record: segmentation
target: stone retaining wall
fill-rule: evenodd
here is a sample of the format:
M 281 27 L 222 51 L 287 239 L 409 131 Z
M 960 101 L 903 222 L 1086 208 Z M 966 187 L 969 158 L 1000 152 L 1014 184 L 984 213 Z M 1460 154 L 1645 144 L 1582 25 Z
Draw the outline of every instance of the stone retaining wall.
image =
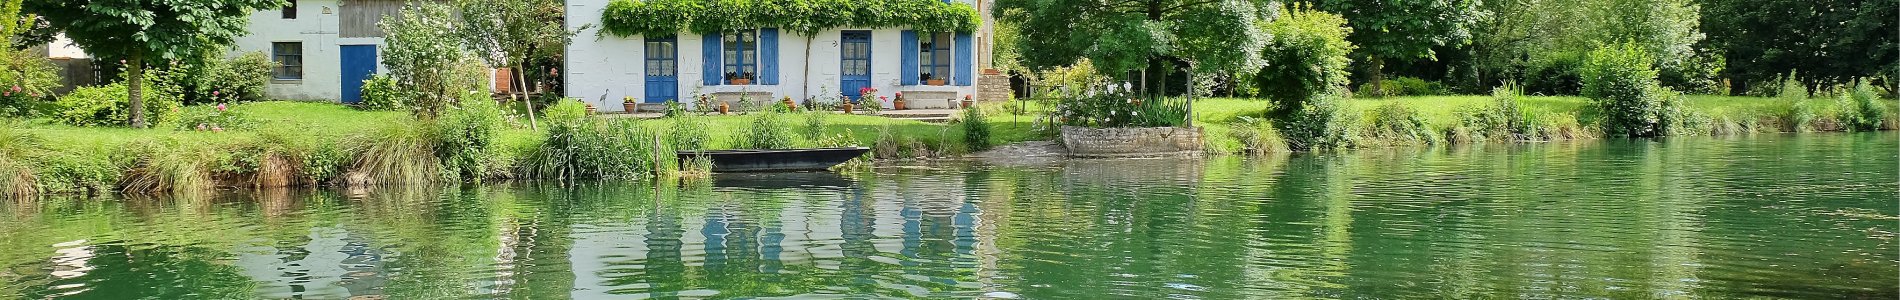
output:
M 1065 126 L 1061 128 L 1063 145 L 1068 149 L 1070 157 L 1117 157 L 1179 155 L 1197 155 L 1203 150 L 1202 132 L 1201 128 L 1165 127 L 1137 128 L 1090 128 Z
M 1013 92 L 1010 86 L 1010 81 L 1008 75 L 981 75 L 977 82 L 977 89 L 975 99 L 980 102 L 1000 102 L 1007 101 Z

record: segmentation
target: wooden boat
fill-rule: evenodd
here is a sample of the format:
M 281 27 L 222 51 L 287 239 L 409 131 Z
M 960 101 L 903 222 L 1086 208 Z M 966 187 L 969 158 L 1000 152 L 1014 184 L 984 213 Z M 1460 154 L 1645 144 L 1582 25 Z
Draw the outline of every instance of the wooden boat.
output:
M 861 156 L 871 149 L 863 147 L 849 147 L 845 148 L 826 148 L 759 150 L 746 149 L 736 150 L 695 150 L 681 151 L 677 153 L 678 159 L 686 161 L 702 156 L 706 157 L 712 162 L 712 172 L 765 172 L 788 171 L 821 171 Z

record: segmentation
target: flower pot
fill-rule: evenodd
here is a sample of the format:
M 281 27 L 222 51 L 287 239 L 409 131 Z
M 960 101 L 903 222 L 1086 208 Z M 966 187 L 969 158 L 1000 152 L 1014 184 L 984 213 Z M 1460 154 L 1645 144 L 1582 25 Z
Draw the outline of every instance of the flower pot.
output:
M 845 103 L 842 105 L 842 109 L 844 113 L 845 114 L 852 114 L 853 112 L 854 105 L 850 103 Z
M 626 113 L 633 113 L 637 112 L 638 108 L 638 103 L 630 102 L 623 102 L 623 108 Z
M 961 108 L 968 108 L 974 106 L 975 102 L 974 100 L 966 99 L 961 101 Z
M 942 86 L 946 84 L 944 79 L 930 79 L 926 81 L 927 86 L 928 85 L 935 86 Z
M 781 103 L 787 107 L 789 111 L 796 112 L 798 108 L 794 101 L 789 98 L 785 98 L 781 100 Z
M 718 105 L 717 109 L 719 113 L 719 114 L 724 115 L 729 113 L 730 108 L 728 103 L 724 102 L 720 102 Z
M 750 85 L 751 83 L 751 79 L 731 79 L 729 81 L 731 85 Z
M 597 109 L 594 105 L 590 104 L 586 104 L 586 110 L 587 114 L 591 115 L 596 114 Z
M 898 100 L 893 102 L 893 109 L 896 110 L 905 110 L 906 108 L 906 102 L 902 100 Z

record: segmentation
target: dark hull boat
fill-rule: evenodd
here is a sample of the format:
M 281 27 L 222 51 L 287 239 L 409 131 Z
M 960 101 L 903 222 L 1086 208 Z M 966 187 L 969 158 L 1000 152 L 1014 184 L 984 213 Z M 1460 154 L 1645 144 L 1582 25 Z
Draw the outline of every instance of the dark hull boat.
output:
M 712 172 L 763 172 L 786 171 L 821 171 L 861 156 L 871 149 L 863 147 L 838 148 L 789 149 L 771 150 L 702 150 L 677 152 L 678 159 L 685 161 L 701 156 L 706 157 L 712 162 Z

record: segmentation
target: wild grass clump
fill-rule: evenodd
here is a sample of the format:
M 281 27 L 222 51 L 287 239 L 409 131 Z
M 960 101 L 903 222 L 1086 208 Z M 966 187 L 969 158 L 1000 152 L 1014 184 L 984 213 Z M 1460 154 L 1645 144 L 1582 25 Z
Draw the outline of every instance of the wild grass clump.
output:
M 667 131 L 666 138 L 672 149 L 685 150 L 691 150 L 708 149 L 711 138 L 708 132 L 708 124 L 704 117 L 691 114 L 679 114 L 668 118 L 669 127 Z
M 519 175 L 525 178 L 554 179 L 562 181 L 584 179 L 638 179 L 652 175 L 659 165 L 655 145 L 660 141 L 657 137 L 645 131 L 636 121 L 626 120 L 607 121 L 587 116 L 584 105 L 577 101 L 564 100 L 547 110 L 547 136 L 540 146 L 530 152 L 517 170 Z
M 1867 80 L 1857 80 L 1859 81 L 1839 96 L 1840 107 L 1844 112 L 1842 118 L 1847 128 L 1854 131 L 1876 131 L 1882 129 L 1883 125 L 1888 118 L 1888 113 L 1885 106 L 1881 104 L 1878 96 Z
M 1558 127 L 1580 127 L 1573 116 L 1564 122 L 1551 123 L 1542 120 L 1539 116 L 1521 108 L 1519 104 L 1522 95 L 1515 85 L 1508 84 L 1493 90 L 1493 101 L 1488 104 L 1475 104 L 1458 109 L 1458 121 L 1445 131 L 1445 140 L 1454 143 L 1507 142 L 1548 140 L 1558 136 L 1577 136 L 1576 132 L 1562 133 Z M 1576 131 L 1580 128 L 1572 128 L 1567 130 Z
M 42 141 L 39 137 L 17 129 L 11 122 L 0 123 L 0 195 L 5 195 L 9 197 L 24 197 L 34 193 L 38 190 L 37 172 L 32 164 L 34 158 L 30 155 L 42 152 Z
M 1255 155 L 1260 154 L 1285 151 L 1286 143 L 1275 128 L 1264 119 L 1239 115 L 1236 120 L 1229 123 L 1226 136 L 1234 141 L 1241 147 L 1235 151 L 1242 154 Z
M 739 144 L 737 148 L 754 149 L 788 149 L 793 147 L 792 133 L 788 132 L 788 125 L 783 119 L 783 113 L 772 111 L 760 111 L 755 118 L 738 133 L 736 140 Z
M 123 176 L 119 191 L 127 193 L 149 194 L 169 191 L 176 192 L 185 192 L 208 189 L 215 186 L 212 175 L 214 164 L 222 160 L 217 155 L 226 152 L 218 147 L 205 144 L 197 144 L 172 138 L 160 138 L 141 141 L 128 145 L 134 164 Z
M 344 176 L 345 184 L 352 186 L 364 186 L 394 184 L 431 184 L 440 179 L 441 173 L 439 157 L 435 151 L 437 144 L 434 130 L 428 123 L 417 120 L 408 120 L 386 124 L 366 135 L 356 137 L 348 151 L 356 156 Z
M 815 140 L 823 138 L 826 127 L 827 119 L 831 113 L 827 111 L 808 111 L 802 114 L 804 122 L 798 133 L 807 140 Z
M 1321 150 L 1336 148 L 1350 144 L 1351 139 L 1349 130 L 1352 120 L 1346 116 L 1337 99 L 1329 95 L 1323 95 L 1314 101 L 1306 103 L 1297 110 L 1280 112 L 1272 123 L 1281 134 L 1289 149 L 1296 151 Z
M 990 140 L 991 136 L 991 125 L 987 118 L 982 110 L 974 106 L 963 109 L 963 114 L 959 126 L 963 132 L 963 143 L 973 151 L 981 151 L 990 149 L 993 146 Z
M 1422 117 L 1414 109 L 1400 101 L 1390 101 L 1369 112 L 1367 117 L 1369 121 L 1363 129 L 1364 134 L 1360 135 L 1359 144 L 1433 144 L 1438 143 L 1438 138 L 1431 131 Z

